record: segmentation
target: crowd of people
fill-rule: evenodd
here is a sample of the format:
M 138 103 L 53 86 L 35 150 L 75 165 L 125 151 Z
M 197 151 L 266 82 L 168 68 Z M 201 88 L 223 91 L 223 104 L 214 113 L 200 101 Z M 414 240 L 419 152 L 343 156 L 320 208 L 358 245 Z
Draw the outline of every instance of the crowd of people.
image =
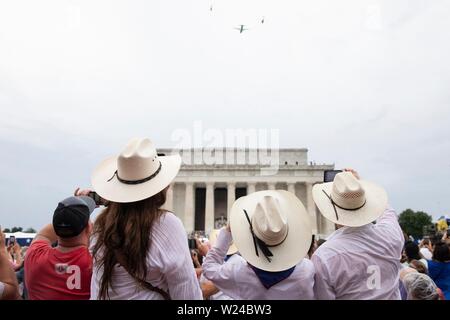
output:
M 173 212 L 163 209 L 167 190 L 180 169 L 181 159 L 178 155 L 159 155 L 150 139 L 132 139 L 118 156 L 111 157 L 101 162 L 92 174 L 92 189 L 76 189 L 73 195 L 59 202 L 50 223 L 40 230 L 28 248 L 21 248 L 17 243 L 7 242 L 0 229 L 0 299 L 60 300 L 105 299 L 226 300 L 331 299 L 450 300 L 450 240 L 447 233 L 423 239 L 419 244 L 405 236 L 398 223 L 396 212 L 389 204 L 385 190 L 377 184 L 361 179 L 355 170 L 347 169 L 337 175 L 332 182 L 317 184 L 313 187 L 313 200 L 322 215 L 336 225 L 336 230 L 326 239 L 315 240 L 309 216 L 301 200 L 292 193 L 282 190 L 258 191 L 239 198 L 228 210 L 229 222 L 226 227 L 211 232 L 208 239 L 196 239 L 193 247 L 189 247 L 187 234 L 180 219 Z M 93 223 L 90 216 L 97 207 L 103 208 Z

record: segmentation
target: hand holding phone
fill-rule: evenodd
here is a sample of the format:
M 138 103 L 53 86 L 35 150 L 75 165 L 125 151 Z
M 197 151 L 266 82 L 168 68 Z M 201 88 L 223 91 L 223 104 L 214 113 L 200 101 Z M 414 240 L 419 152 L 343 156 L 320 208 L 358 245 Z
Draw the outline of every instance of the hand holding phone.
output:
M 195 238 L 189 238 L 188 241 L 188 246 L 190 250 L 197 249 L 197 243 Z
M 98 206 L 100 205 L 107 206 L 109 202 L 99 196 L 96 192 L 92 191 L 88 193 L 88 196 L 93 199 Z
M 15 236 L 10 236 L 9 240 L 8 241 L 8 247 L 13 247 L 16 243 L 16 241 Z
M 360 177 L 357 171 L 353 169 L 349 168 L 345 168 L 344 171 L 347 172 L 351 172 L 355 177 L 355 178 L 359 180 L 360 178 Z
M 333 182 L 335 177 L 338 173 L 342 172 L 342 170 L 325 170 L 324 173 L 324 181 L 325 183 L 329 182 Z

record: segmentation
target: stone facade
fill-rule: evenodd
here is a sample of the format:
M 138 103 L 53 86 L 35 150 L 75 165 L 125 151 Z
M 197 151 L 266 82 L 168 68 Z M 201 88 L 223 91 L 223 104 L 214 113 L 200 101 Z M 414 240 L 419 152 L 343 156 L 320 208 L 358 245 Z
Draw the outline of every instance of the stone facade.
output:
M 307 149 L 281 149 L 269 151 L 261 149 L 244 149 L 214 148 L 212 149 L 189 149 L 181 150 L 161 149 L 157 151 L 167 155 L 177 153 L 181 155 L 183 160 L 181 170 L 169 189 L 167 196 L 166 208 L 172 211 L 182 220 L 187 231 L 204 231 L 208 233 L 214 228 L 218 228 L 227 221 L 228 211 L 236 198 L 257 191 L 269 189 L 282 189 L 294 193 L 302 202 L 310 215 L 313 228 L 313 233 L 322 237 L 334 231 L 334 225 L 322 217 L 318 211 L 312 199 L 312 188 L 315 183 L 323 182 L 323 171 L 333 169 L 334 165 L 327 164 L 317 165 L 307 161 Z

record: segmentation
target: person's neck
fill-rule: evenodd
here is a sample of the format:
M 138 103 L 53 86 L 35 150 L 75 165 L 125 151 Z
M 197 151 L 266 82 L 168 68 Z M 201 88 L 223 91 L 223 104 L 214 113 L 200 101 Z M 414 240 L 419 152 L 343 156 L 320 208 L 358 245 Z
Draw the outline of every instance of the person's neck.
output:
M 64 252 L 68 252 L 72 251 L 81 247 L 87 247 L 87 244 L 84 242 L 80 240 L 80 241 L 73 242 L 71 243 L 59 242 L 57 248 L 59 251 Z

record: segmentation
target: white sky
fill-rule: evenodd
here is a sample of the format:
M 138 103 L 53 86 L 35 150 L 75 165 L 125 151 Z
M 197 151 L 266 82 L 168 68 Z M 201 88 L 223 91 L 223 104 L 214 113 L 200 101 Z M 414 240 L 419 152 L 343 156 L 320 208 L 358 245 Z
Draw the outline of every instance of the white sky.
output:
M 5 227 L 18 226 L 39 228 L 49 221 L 58 201 L 70 194 L 75 186 L 89 186 L 92 169 L 105 157 L 118 152 L 132 136 L 150 136 L 159 147 L 172 147 L 171 134 L 181 128 L 192 130 L 194 121 L 201 120 L 204 128 L 228 129 L 243 128 L 280 129 L 280 147 L 308 147 L 310 160 L 357 168 L 361 175 L 386 187 L 392 204 L 398 211 L 408 208 L 427 211 L 436 217 L 450 213 L 450 60 L 450 2 L 443 0 L 231 0 L 87 1 L 67 0 L 0 0 L 0 224 Z M 239 24 L 247 24 L 251 29 L 241 34 L 234 28 Z

